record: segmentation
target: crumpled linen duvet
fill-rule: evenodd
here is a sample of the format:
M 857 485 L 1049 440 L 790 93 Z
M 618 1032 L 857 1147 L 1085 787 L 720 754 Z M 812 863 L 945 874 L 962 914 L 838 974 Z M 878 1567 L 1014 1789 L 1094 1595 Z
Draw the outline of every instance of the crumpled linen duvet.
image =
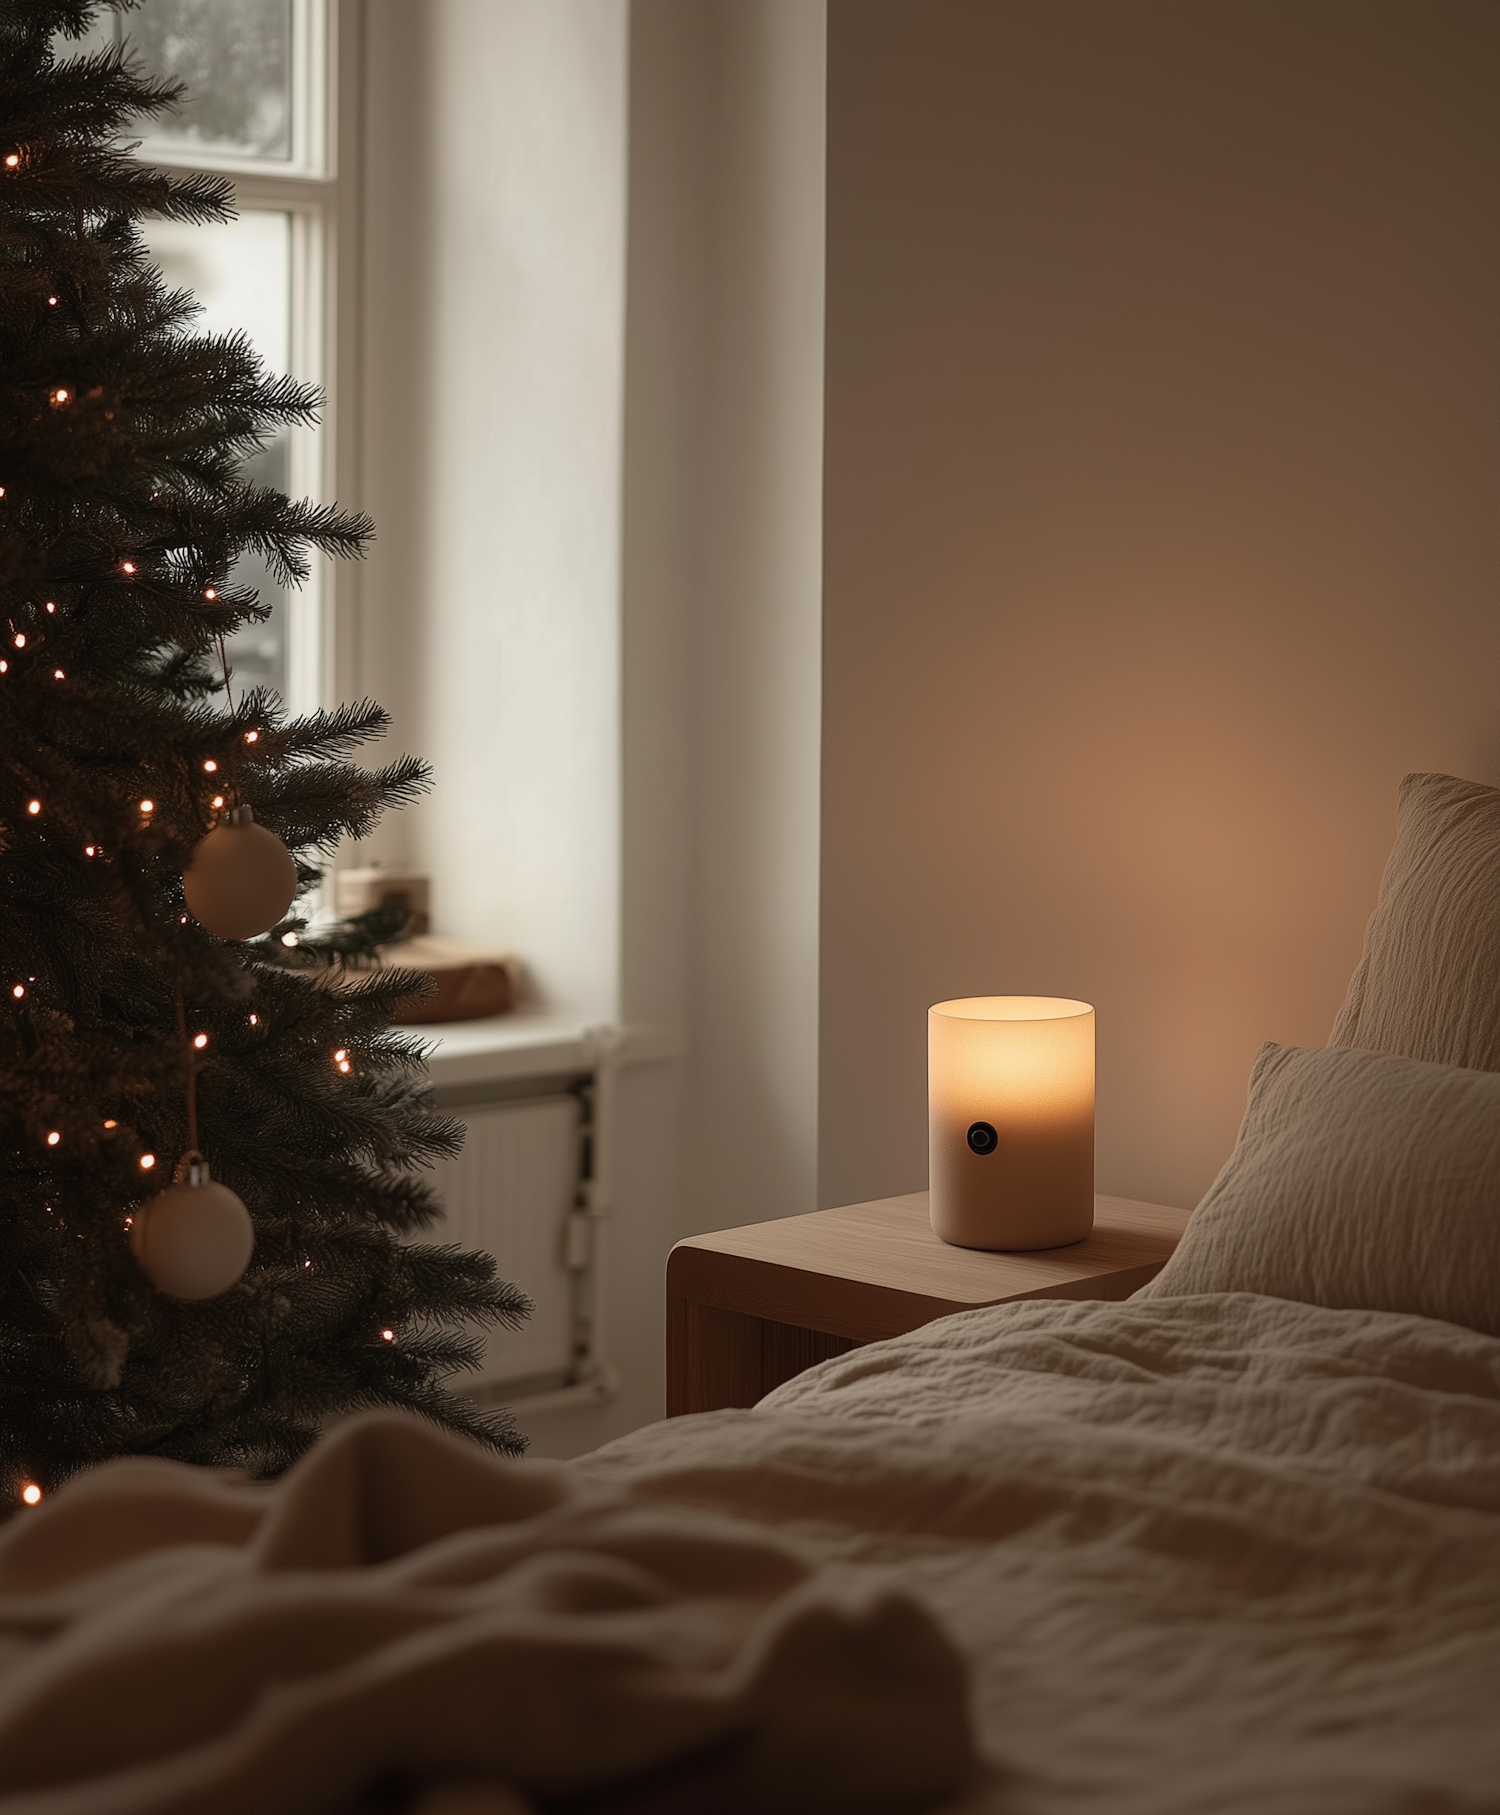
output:
M 484 1464 L 429 1491 L 453 1445 L 426 1432 L 422 1466 L 357 1426 L 337 1435 L 272 1495 L 157 1465 L 112 1464 L 0 1539 L 0 1631 L 13 1654 L 0 1682 L 0 1815 L 124 1815 L 125 1810 L 332 1811 L 379 1766 L 433 1787 L 422 1815 L 501 1815 L 502 1801 L 471 1802 L 459 1779 L 508 1781 L 545 1800 L 568 1759 L 616 1785 L 686 1759 L 630 1809 L 880 1811 L 905 1797 L 981 1815 L 1500 1815 L 1500 1342 L 1438 1322 L 1234 1294 L 1119 1304 L 1031 1302 L 967 1314 L 822 1364 L 749 1410 L 653 1425 L 568 1466 Z M 171 1479 L 184 1488 L 178 1511 L 120 1512 L 113 1568 L 90 1527 L 90 1496 Z M 246 1671 L 243 1654 L 264 1621 L 306 1593 L 323 1597 L 279 1670 Z M 984 1768 L 964 1789 L 963 1687 L 939 1629 L 969 1662 L 968 1698 Z M 497 1633 L 537 1638 L 573 1621 L 578 1641 L 507 1652 Z M 319 1697 L 311 1727 L 286 1722 L 307 1694 Z M 424 1680 L 425 1662 L 452 1654 L 463 1667 Z M 475 1583 L 494 1601 L 465 1614 Z
M 903 1811 L 927 1806 L 966 1777 L 970 1760 L 963 1671 L 951 1647 L 913 1598 L 879 1575 L 820 1564 L 816 1551 L 743 1522 L 670 1510 L 550 1464 L 507 1463 L 410 1417 L 379 1414 L 343 1426 L 271 1490 L 163 1461 L 122 1460 L 85 1474 L 0 1536 L 0 1810 L 5 1815 L 292 1815 L 417 1806 L 424 1815 L 509 1815 L 541 1803 L 669 1815 L 684 1810 Z
M 624 1482 L 662 1506 L 732 1511 L 815 1544 L 825 1559 L 887 1566 L 934 1610 L 970 1661 L 975 1721 L 988 1777 L 952 1807 L 1005 1815 L 1451 1815 L 1500 1811 L 1500 1342 L 1441 1322 L 1234 1294 L 1107 1304 L 1034 1301 L 965 1314 L 828 1362 L 782 1387 L 753 1410 L 669 1421 L 620 1440 L 576 1465 L 592 1478 Z

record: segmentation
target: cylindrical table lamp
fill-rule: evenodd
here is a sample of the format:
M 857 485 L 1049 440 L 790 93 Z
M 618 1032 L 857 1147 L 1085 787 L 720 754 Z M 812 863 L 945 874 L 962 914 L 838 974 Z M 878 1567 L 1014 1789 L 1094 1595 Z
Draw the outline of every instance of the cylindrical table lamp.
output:
M 1094 1008 L 1076 1000 L 1030 996 L 991 996 L 943 1001 L 929 1010 L 929 1174 L 931 1226 L 945 1242 L 976 1249 L 1023 1250 L 1062 1246 L 1085 1239 L 1093 1225 L 1095 1058 Z

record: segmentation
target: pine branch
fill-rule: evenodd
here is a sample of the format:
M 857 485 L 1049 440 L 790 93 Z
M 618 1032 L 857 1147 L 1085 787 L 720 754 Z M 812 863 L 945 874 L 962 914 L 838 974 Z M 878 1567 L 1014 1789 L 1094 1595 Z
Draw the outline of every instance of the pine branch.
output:
M 264 372 L 244 336 L 199 334 L 195 304 L 153 271 L 139 229 L 144 218 L 221 221 L 233 214 L 226 180 L 146 168 L 121 140 L 180 93 L 117 52 L 58 56 L 54 41 L 83 34 L 96 12 L 85 0 L 0 0 L 0 895 L 0 1514 L 23 1471 L 46 1486 L 111 1454 L 154 1454 L 273 1473 L 300 1454 L 328 1416 L 363 1405 L 404 1406 L 510 1453 L 520 1446 L 512 1427 L 444 1391 L 442 1379 L 477 1361 L 485 1328 L 512 1327 L 527 1305 L 485 1257 L 409 1239 L 441 1224 L 434 1166 L 458 1152 L 461 1126 L 434 1111 L 418 1038 L 388 1025 L 396 1003 L 423 987 L 418 974 L 384 967 L 359 974 L 346 962 L 393 928 L 368 915 L 296 946 L 215 939 L 186 913 L 183 874 L 231 798 L 293 846 L 304 886 L 317 880 L 317 856 L 427 785 L 427 769 L 409 756 L 364 770 L 358 748 L 390 727 L 372 702 L 292 719 L 262 691 L 224 698 L 218 642 L 269 609 L 234 571 L 253 555 L 284 585 L 306 578 L 314 555 L 359 556 L 372 533 L 365 517 L 289 498 L 246 477 L 245 460 L 286 427 L 314 422 L 322 404 L 313 388 Z M 126 1233 L 192 1140 L 253 1216 L 257 1251 L 243 1279 L 216 1299 L 184 1304 L 156 1292 L 135 1260 Z

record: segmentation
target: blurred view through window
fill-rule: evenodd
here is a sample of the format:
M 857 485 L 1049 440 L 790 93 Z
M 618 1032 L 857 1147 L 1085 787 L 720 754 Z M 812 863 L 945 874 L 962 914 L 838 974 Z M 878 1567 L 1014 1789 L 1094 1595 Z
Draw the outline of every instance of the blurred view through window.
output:
M 135 9 L 101 18 L 85 48 L 120 43 L 152 72 L 185 83 L 187 92 L 175 112 L 141 122 L 141 155 L 157 163 L 233 174 L 238 214 L 234 221 L 211 227 L 147 221 L 144 236 L 169 285 L 190 290 L 202 309 L 197 325 L 205 332 L 243 331 L 270 370 L 323 384 L 329 367 L 328 329 L 323 309 L 337 198 L 326 152 L 329 141 L 327 10 L 323 0 L 143 0 Z M 228 647 L 237 687 L 271 686 L 298 710 L 317 703 L 322 691 L 324 573 L 293 594 L 277 586 L 259 560 L 246 556 L 235 572 L 236 581 L 256 587 L 273 615 L 238 632 Z M 330 492 L 323 432 L 314 428 L 282 433 L 247 462 L 246 477 L 293 493 L 325 498 Z

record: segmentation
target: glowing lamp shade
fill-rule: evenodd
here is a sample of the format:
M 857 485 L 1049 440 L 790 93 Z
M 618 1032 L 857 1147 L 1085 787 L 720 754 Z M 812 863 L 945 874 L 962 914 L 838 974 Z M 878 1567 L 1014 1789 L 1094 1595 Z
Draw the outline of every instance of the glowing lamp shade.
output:
M 937 1235 L 951 1244 L 978 1249 L 1023 1250 L 1058 1247 L 1085 1239 L 1093 1225 L 1095 1062 L 1095 1015 L 1091 1005 L 1070 999 L 1029 996 L 996 996 L 949 1000 L 929 1010 L 929 1170 L 931 1223 Z

